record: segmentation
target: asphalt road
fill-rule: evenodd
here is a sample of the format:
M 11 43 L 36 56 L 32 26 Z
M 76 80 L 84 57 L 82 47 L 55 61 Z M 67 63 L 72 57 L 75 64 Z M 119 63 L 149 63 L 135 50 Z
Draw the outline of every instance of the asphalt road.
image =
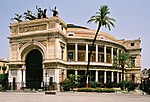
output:
M 76 93 L 68 92 L 57 92 L 56 95 L 48 95 L 43 92 L 39 92 L 35 93 L 31 92 L 0 92 L 0 102 L 150 102 L 150 97 L 149 95 L 133 94 L 129 94 L 123 93 L 125 94 L 119 93 L 120 94 L 112 93 L 84 93 L 74 92 Z

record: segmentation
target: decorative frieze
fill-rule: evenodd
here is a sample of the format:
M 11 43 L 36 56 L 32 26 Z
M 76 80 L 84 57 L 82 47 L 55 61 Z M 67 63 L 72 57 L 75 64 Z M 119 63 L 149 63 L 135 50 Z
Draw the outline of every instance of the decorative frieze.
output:
M 50 23 L 48 25 L 48 29 L 53 28 L 55 28 L 55 22 Z
M 24 27 L 20 27 L 19 29 L 19 33 L 23 33 L 37 31 L 46 30 L 47 28 L 47 24 L 42 24 L 40 25 L 28 26 Z
M 56 63 L 47 63 L 46 65 L 45 63 L 45 68 L 56 68 Z
M 18 27 L 11 27 L 11 33 L 16 33 L 17 35 L 18 31 Z
M 10 63 L 9 68 L 14 69 L 22 68 L 22 64 L 11 64 Z

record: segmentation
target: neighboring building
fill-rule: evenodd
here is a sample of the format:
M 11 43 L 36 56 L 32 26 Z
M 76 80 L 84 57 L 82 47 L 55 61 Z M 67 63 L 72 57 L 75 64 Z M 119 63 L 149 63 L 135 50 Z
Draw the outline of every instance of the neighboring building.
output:
M 0 74 L 6 74 L 8 71 L 8 65 L 7 65 L 9 61 L 5 58 L 0 58 Z
M 144 80 L 149 80 L 150 76 L 150 68 L 148 69 L 146 68 L 141 71 L 143 81 Z
M 72 74 L 84 76 L 85 75 L 88 58 L 88 54 L 94 37 L 95 35 L 95 31 L 82 26 L 78 26 L 71 24 L 67 24 L 58 17 L 52 17 L 50 18 L 40 19 L 20 22 L 18 23 L 14 23 L 10 24 L 10 33 L 9 40 L 10 46 L 9 69 L 10 67 L 9 76 L 9 82 L 16 83 L 17 89 L 24 87 L 29 88 L 41 88 L 46 85 L 52 82 L 56 84 L 59 89 L 59 82 L 63 81 L 69 74 Z M 97 38 L 93 52 L 91 58 L 90 68 L 89 70 L 90 74 L 89 81 L 99 81 L 103 83 L 112 82 L 119 82 L 121 79 L 121 69 L 113 68 L 113 58 L 121 51 L 125 51 L 129 52 L 132 56 L 132 64 L 135 66 L 132 68 L 126 68 L 125 75 L 128 80 L 132 80 L 137 83 L 140 83 L 141 59 L 141 49 L 140 45 L 141 41 L 140 39 L 132 40 L 118 40 L 111 35 L 106 33 L 100 32 Z
M 142 76 L 141 79 L 142 77 L 141 82 L 142 80 L 141 85 L 141 90 L 145 92 L 150 95 L 150 68 L 147 69 L 146 67 L 145 70 L 144 68 L 141 72 Z
M 141 42 L 140 37 L 139 39 L 131 40 L 118 40 L 118 42 L 122 44 L 125 48 L 127 50 L 125 50 L 127 53 L 128 51 L 131 56 L 131 61 L 132 67 L 130 68 L 126 68 L 126 76 L 127 80 L 131 80 L 135 82 L 136 83 L 140 83 L 141 81 L 141 73 L 140 75 L 141 71 L 140 73 L 141 69 L 141 49 L 142 51 L 141 46 Z

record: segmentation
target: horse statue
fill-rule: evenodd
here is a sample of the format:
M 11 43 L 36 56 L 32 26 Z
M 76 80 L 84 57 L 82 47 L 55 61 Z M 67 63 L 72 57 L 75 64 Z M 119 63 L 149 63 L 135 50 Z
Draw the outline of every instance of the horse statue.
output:
M 46 18 L 47 16 L 46 15 L 47 9 L 42 10 L 42 9 L 37 6 L 36 7 L 36 8 L 38 12 L 37 16 L 38 14 L 38 19 L 42 18 Z
M 49 10 L 53 12 L 53 16 L 57 16 L 58 14 L 58 10 L 57 12 L 56 7 L 55 5 L 54 9 L 51 9 Z
M 31 20 L 33 20 L 37 19 L 37 17 L 33 15 L 31 11 L 30 10 L 26 10 L 28 11 L 24 13 L 25 17 L 24 15 L 25 19 Z
M 22 15 L 16 14 L 14 15 L 17 17 L 11 18 L 11 20 L 15 20 L 19 22 L 22 22 L 21 17 L 22 19 Z

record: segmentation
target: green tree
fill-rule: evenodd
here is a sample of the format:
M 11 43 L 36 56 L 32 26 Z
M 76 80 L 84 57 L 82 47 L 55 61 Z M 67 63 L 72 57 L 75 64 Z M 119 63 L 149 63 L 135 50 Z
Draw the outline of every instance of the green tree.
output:
M 117 53 L 119 54 L 115 57 L 113 63 L 114 61 L 113 65 L 114 63 L 114 67 L 119 68 L 123 69 L 122 70 L 122 77 L 123 87 L 123 91 L 125 88 L 124 81 L 124 77 L 125 67 L 132 67 L 131 62 L 131 57 L 128 52 L 122 51 L 119 53 Z
M 87 23 L 92 23 L 90 22 L 98 23 L 98 25 L 94 39 L 92 44 L 88 58 L 88 62 L 87 66 L 86 77 L 85 76 L 86 80 L 86 87 L 88 87 L 88 76 L 89 72 L 90 60 L 91 55 L 93 50 L 94 44 L 96 40 L 97 36 L 99 33 L 101 27 L 104 26 L 104 27 L 110 29 L 108 30 L 112 30 L 110 28 L 111 26 L 115 27 L 114 23 L 115 21 L 115 19 L 109 17 L 108 14 L 110 14 L 108 6 L 104 5 L 102 5 L 101 7 L 100 5 L 99 11 L 95 13 L 97 14 L 93 16 L 91 16 L 90 21 L 89 19 Z
M 68 91 L 73 90 L 73 89 L 78 87 L 80 83 L 80 77 L 81 76 L 77 75 L 70 74 L 69 77 L 64 80 L 65 81 L 60 82 L 60 85 L 63 87 L 64 91 Z

